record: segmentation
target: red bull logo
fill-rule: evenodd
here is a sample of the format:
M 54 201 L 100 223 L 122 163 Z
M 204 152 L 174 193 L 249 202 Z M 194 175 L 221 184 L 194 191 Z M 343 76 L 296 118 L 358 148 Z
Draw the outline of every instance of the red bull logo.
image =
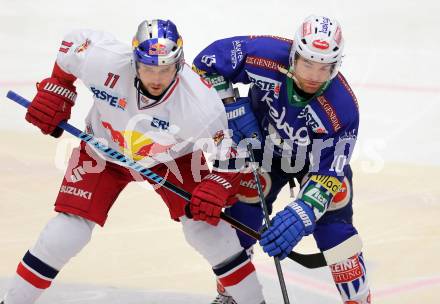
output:
M 102 122 L 103 127 L 107 129 L 110 133 L 112 141 L 118 144 L 118 146 L 123 148 L 127 148 L 127 147 L 123 133 L 113 129 L 112 125 L 110 123 L 106 122 Z
M 168 151 L 172 146 L 173 145 L 163 145 L 156 143 L 154 143 L 151 139 L 147 140 L 151 143 L 144 145 L 142 145 L 135 153 L 136 156 L 141 159 L 148 156 L 154 156 L 152 155 L 163 153 Z
M 213 137 L 214 144 L 217 145 L 221 143 L 225 136 L 223 130 L 220 130 L 216 132 Z
M 75 49 L 75 53 L 80 53 L 86 50 L 89 46 L 91 42 L 91 40 L 89 39 L 85 39 L 87 40 Z
M 158 42 L 157 43 L 150 45 L 149 51 L 149 55 L 166 55 L 167 53 L 166 46 Z
M 157 154 L 163 153 L 168 151 L 173 145 L 162 145 L 158 143 L 153 141 L 152 139 L 137 131 L 127 130 L 120 131 L 113 128 L 111 124 L 107 122 L 102 122 L 102 126 L 110 133 L 111 140 L 119 146 L 121 153 L 136 161 L 141 160 L 146 157 L 151 157 Z

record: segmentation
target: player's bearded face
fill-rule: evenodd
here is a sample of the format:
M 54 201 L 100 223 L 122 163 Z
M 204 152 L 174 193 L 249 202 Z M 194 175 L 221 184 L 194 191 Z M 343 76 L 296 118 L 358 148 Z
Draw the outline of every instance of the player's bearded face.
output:
M 174 79 L 176 75 L 176 64 L 173 64 L 161 66 L 151 66 L 138 63 L 138 76 L 141 81 L 143 86 L 150 94 L 154 96 L 158 96 L 162 94 L 169 86 Z
M 331 75 L 334 64 L 327 64 L 310 61 L 300 56 L 295 60 L 294 75 L 296 79 L 296 83 L 300 89 L 307 93 L 313 94 L 317 92 L 319 88 L 323 85 L 323 83 L 329 80 Z

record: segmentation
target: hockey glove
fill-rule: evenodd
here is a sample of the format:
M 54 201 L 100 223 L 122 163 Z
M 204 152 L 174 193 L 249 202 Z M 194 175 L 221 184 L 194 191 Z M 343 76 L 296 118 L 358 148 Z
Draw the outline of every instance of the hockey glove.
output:
M 201 220 L 213 225 L 217 225 L 220 219 L 220 214 L 223 207 L 231 205 L 237 201 L 235 195 L 238 189 L 242 174 L 238 173 L 214 172 L 206 176 L 199 185 L 197 185 L 193 191 L 190 203 L 190 210 L 194 220 Z
M 285 207 L 282 211 L 278 212 L 275 217 L 271 221 L 271 225 L 261 236 L 259 243 L 263 248 L 263 251 L 267 253 L 270 256 L 277 256 L 281 259 L 283 259 L 287 256 L 303 237 L 312 233 L 315 227 L 315 216 L 312 208 L 301 200 L 299 199 Z
M 233 132 L 232 140 L 238 145 L 241 140 L 245 138 L 252 138 L 256 139 L 261 142 L 262 141 L 262 137 L 258 122 L 253 112 L 248 98 L 239 98 L 236 102 L 225 104 L 225 109 L 227 114 L 228 122 L 228 126 Z
M 71 113 L 71 109 L 75 102 L 76 96 L 76 89 L 72 82 L 62 81 L 55 77 L 51 77 L 43 80 L 37 86 L 37 93 L 30 105 L 27 111 L 26 120 L 39 128 L 43 134 L 51 134 L 55 137 L 59 137 L 62 133 L 62 129 L 56 129 L 58 124 L 62 121 L 67 121 L 70 117 Z

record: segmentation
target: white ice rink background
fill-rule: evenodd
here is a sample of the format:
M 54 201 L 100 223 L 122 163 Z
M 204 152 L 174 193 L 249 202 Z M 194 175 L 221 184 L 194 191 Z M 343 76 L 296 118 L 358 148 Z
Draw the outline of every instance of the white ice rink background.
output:
M 257 0 L 191 1 L 176 0 L 144 1 L 51 1 L 47 0 L 23 1 L 0 0 L 0 134 L 16 131 L 43 136 L 23 120 L 24 111 L 4 97 L 8 90 L 14 90 L 31 99 L 35 92 L 34 83 L 49 76 L 63 35 L 73 28 L 89 28 L 107 31 L 129 44 L 139 22 L 146 18 L 172 19 L 176 24 L 183 38 L 186 61 L 190 63 L 198 52 L 214 40 L 235 35 L 258 34 L 276 35 L 292 38 L 295 30 L 303 18 L 312 13 L 336 17 L 341 23 L 346 44 L 344 61 L 341 69 L 359 99 L 361 118 L 360 133 L 353 160 L 365 175 L 379 174 L 388 163 L 440 168 L 440 28 L 438 20 L 440 2 L 427 0 L 349 1 L 261 1 Z M 142 303 L 208 303 L 210 298 L 198 290 L 193 293 L 203 294 L 192 296 L 192 291 L 175 295 L 149 289 L 128 292 L 105 287 L 100 289 L 77 281 L 77 285 L 66 285 L 64 295 L 49 295 L 44 303 Z M 294 271 L 300 268 L 289 266 L 292 271 L 289 283 L 317 287 L 316 294 L 306 288 L 295 290 L 300 293 L 307 289 L 309 300 L 300 303 L 339 303 L 330 283 L 325 281 L 327 274 L 317 273 L 325 284 L 312 283 Z M 70 122 L 81 129 L 84 125 L 83 120 L 91 103 L 91 96 L 82 84 L 78 87 L 79 95 Z M 280 301 L 278 288 L 269 274 L 262 281 L 268 285 L 267 289 Z M 438 277 L 425 278 L 440 287 L 440 274 L 438 264 L 436 268 Z M 0 273 L 0 291 L 6 280 L 12 273 Z M 426 180 L 427 185 L 433 187 L 439 182 L 434 177 Z M 433 203 L 438 213 L 439 197 L 434 195 Z M 1 140 L 0 149 L 7 149 L 10 143 Z M 262 272 L 273 264 L 261 263 Z M 0 175 L 7 171 L 0 169 Z M 7 204 L 0 198 L 0 204 Z M 11 229 L 11 239 L 15 235 Z

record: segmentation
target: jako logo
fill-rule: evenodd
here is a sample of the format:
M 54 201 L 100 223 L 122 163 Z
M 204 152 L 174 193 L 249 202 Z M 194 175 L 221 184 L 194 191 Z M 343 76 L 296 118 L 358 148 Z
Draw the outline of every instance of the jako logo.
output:
M 126 105 L 127 103 L 125 98 L 120 98 L 116 96 L 112 96 L 112 95 L 103 90 L 98 89 L 94 87 L 90 87 L 90 88 L 93 93 L 95 98 L 105 101 L 111 106 L 118 109 L 125 111 Z

